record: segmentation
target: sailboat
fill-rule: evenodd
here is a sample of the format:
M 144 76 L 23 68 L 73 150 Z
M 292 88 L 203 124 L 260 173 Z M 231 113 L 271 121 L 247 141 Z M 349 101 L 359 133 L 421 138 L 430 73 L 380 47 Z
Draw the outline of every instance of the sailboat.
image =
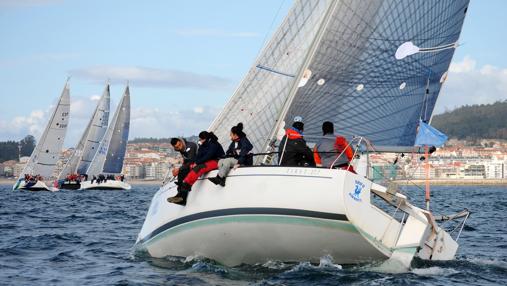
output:
M 100 141 L 103 137 L 106 131 L 108 124 L 110 104 L 110 89 L 109 84 L 107 84 L 103 93 L 97 104 L 94 112 L 80 140 L 75 148 L 73 153 L 67 162 L 64 168 L 60 173 L 58 177 L 58 185 L 60 189 L 79 189 L 82 175 L 86 178 L 85 174 L 90 164 L 98 149 Z
M 469 0 L 379 0 L 375 1 L 335 0 L 298 0 L 293 6 L 279 28 L 264 48 L 232 97 L 210 127 L 223 145 L 228 143 L 231 124 L 242 122 L 256 153 L 255 166 L 230 170 L 225 187 L 216 186 L 205 178 L 216 176 L 216 171 L 209 172 L 193 186 L 185 206 L 167 203 L 167 199 L 177 193 L 174 182 L 165 185 L 155 194 L 136 242 L 137 247 L 154 257 L 179 256 L 205 256 L 227 265 L 264 263 L 271 260 L 318 262 L 322 256 L 329 255 L 339 264 L 369 263 L 375 261 L 408 269 L 414 257 L 430 260 L 453 260 L 458 249 L 457 236 L 438 225 L 438 217 L 428 209 L 418 208 L 398 189 L 392 185 L 383 186 L 369 179 L 368 156 L 374 152 L 421 152 L 422 148 L 414 145 L 419 121 L 430 122 L 433 109 L 456 47 L 468 6 Z M 357 174 L 346 170 L 326 168 L 278 166 L 274 152 L 284 128 L 296 115 L 305 119 L 305 140 L 319 139 L 323 121 L 332 121 L 339 132 L 347 137 L 359 158 L 352 162 Z M 459 224 L 462 230 L 468 211 L 447 218 L 464 218 Z M 389 209 L 380 206 L 372 196 L 378 197 Z
M 110 124 L 104 136 L 101 141 L 97 151 L 90 164 L 86 172 L 89 179 L 81 183 L 81 189 L 85 190 L 94 189 L 119 189 L 128 190 L 132 188 L 124 179 L 124 177 L 121 173 L 127 146 L 130 122 L 130 96 L 129 87 L 127 86 Z
M 13 187 L 13 190 L 48 191 L 53 191 L 53 187 L 48 187 L 44 181 L 46 181 L 51 178 L 57 162 L 60 158 L 60 154 L 66 133 L 68 124 L 70 108 L 69 86 L 67 81 L 60 97 L 47 125 L 30 157 L 28 162 Z

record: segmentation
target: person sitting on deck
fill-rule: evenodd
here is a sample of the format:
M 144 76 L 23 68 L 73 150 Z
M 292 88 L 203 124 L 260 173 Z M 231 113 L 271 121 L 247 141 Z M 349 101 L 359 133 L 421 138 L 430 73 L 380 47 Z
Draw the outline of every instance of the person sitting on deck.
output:
M 278 153 L 279 161 L 279 165 L 284 166 L 315 166 L 312 150 L 306 145 L 306 142 L 303 137 L 304 125 L 300 116 L 296 116 L 293 123 L 291 128 L 288 128 L 280 143 Z
M 253 148 L 253 146 L 243 131 L 243 123 L 238 123 L 237 125 L 232 127 L 230 133 L 231 142 L 226 152 L 226 158 L 219 160 L 218 165 L 219 170 L 216 177 L 209 178 L 207 179 L 217 185 L 225 186 L 226 177 L 232 168 L 236 168 L 241 165 L 242 166 L 249 166 L 253 165 L 253 157 L 250 152 Z
M 190 166 L 194 163 L 197 153 L 197 144 L 193 142 L 188 142 L 182 138 L 171 138 L 171 144 L 175 151 L 179 152 L 183 158 L 183 164 L 178 168 L 173 168 L 172 175 L 177 178 L 176 184 L 178 185 L 178 189 L 182 185 L 183 181 L 190 171 L 191 167 Z
M 349 164 L 353 158 L 353 151 L 345 137 L 334 134 L 334 127 L 333 122 L 325 121 L 322 126 L 323 136 L 315 146 L 314 149 L 314 158 L 317 165 L 328 168 L 339 168 L 348 170 L 355 173 L 354 167 Z
M 182 184 L 179 188 L 177 195 L 173 197 L 168 198 L 168 202 L 177 204 L 186 205 L 186 202 L 188 194 L 191 190 L 192 186 L 200 176 L 210 171 L 218 168 L 218 160 L 223 157 L 225 152 L 222 147 L 218 142 L 218 138 L 212 132 L 202 131 L 199 135 L 199 144 L 200 144 L 194 164 L 191 165 L 191 170 L 185 178 Z

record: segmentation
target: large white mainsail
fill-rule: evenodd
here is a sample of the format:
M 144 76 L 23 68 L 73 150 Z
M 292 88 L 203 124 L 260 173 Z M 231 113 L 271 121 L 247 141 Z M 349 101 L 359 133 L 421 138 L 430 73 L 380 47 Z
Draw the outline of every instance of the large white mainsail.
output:
M 110 104 L 110 89 L 108 83 L 101 97 L 98 102 L 95 110 L 86 128 L 71 157 L 58 177 L 59 179 L 63 179 L 69 174 L 77 173 L 78 174 L 84 174 L 86 171 L 98 148 L 100 141 L 103 137 L 108 125 Z
M 469 0 L 451 1 L 404 1 L 394 0 L 360 1 L 344 0 L 340 1 L 296 1 L 291 11 L 253 66 L 226 106 L 209 128 L 219 136 L 221 143 L 228 142 L 228 132 L 232 124 L 242 121 L 256 152 L 265 150 L 275 137 L 278 130 L 286 122 L 290 123 L 295 115 L 304 117 L 306 135 L 320 135 L 322 121 L 333 121 L 337 131 L 349 137 L 364 136 L 377 145 L 404 146 L 413 146 L 419 119 L 429 120 L 455 49 L 447 49 L 432 53 L 421 53 L 399 60 L 394 57 L 398 47 L 407 41 L 414 41 L 420 47 L 436 47 L 455 44 L 458 40 Z
M 69 86 L 67 81 L 64 87 L 63 91 L 45 129 L 36 146 L 27 164 L 20 175 L 20 179 L 22 179 L 26 173 L 33 176 L 40 175 L 45 179 L 49 179 L 52 176 L 56 163 L 60 158 L 60 154 L 66 133 L 68 124 L 70 108 Z
M 130 120 L 130 96 L 129 87 L 127 86 L 109 126 L 103 138 L 93 159 L 86 172 L 90 176 L 92 176 L 104 173 L 113 174 L 117 174 L 121 173 L 124 158 L 126 151 L 126 147 L 128 139 Z

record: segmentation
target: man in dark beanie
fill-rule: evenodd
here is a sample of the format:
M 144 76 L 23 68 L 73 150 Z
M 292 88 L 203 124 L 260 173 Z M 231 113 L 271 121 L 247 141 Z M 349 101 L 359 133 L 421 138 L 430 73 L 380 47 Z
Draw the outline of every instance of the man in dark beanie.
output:
M 296 116 L 292 125 L 292 127 L 287 129 L 285 134 L 280 143 L 279 148 L 278 155 L 279 161 L 279 165 L 286 166 L 315 166 L 314 158 L 313 157 L 313 153 L 310 148 L 306 144 L 306 142 L 303 137 L 304 125 L 300 116 Z

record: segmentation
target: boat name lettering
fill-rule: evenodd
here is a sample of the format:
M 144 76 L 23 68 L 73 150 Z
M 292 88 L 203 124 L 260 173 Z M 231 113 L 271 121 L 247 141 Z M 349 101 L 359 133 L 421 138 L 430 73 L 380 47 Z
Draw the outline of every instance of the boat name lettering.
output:
M 67 124 L 61 124 L 60 123 L 59 128 L 66 128 L 67 126 Z
M 358 202 L 359 202 L 363 201 L 361 200 L 360 195 L 365 186 L 365 184 L 360 181 L 356 180 L 355 181 L 355 188 L 353 192 L 349 192 L 349 196 L 353 199 Z
M 287 174 L 302 175 L 316 175 L 320 174 L 320 170 L 318 169 L 310 169 L 294 168 L 291 168 L 287 169 Z

